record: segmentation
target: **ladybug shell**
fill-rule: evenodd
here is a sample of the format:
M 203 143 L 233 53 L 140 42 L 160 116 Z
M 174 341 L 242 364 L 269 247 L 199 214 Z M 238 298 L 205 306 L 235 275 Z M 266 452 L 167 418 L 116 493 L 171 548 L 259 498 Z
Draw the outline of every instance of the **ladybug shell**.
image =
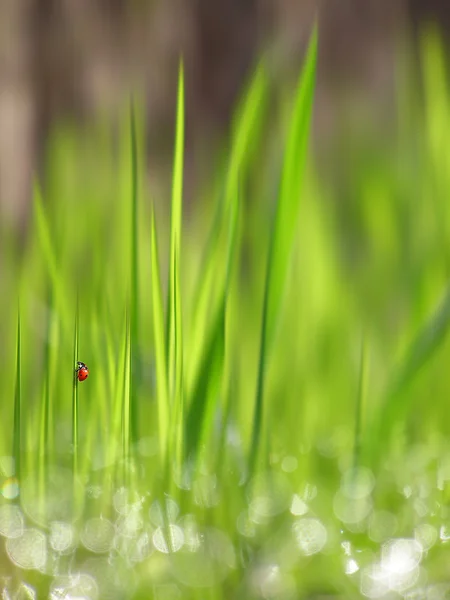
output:
M 78 381 L 82 381 L 86 380 L 89 374 L 89 371 L 87 367 L 85 366 L 84 366 L 80 368 L 77 373 Z

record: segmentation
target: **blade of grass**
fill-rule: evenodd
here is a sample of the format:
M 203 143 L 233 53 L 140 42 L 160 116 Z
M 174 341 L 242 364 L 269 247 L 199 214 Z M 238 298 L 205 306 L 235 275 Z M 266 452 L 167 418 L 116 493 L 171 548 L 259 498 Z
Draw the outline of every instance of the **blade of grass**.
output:
M 169 378 L 168 382 L 169 394 L 174 406 L 172 429 L 172 441 L 176 457 L 181 458 L 182 446 L 183 442 L 179 435 L 183 416 L 183 395 L 182 390 L 183 364 L 180 277 L 180 256 L 182 213 L 183 167 L 184 147 L 184 74 L 183 63 L 180 62 L 179 70 L 176 121 L 176 130 L 172 187 L 170 246 L 169 282 L 168 301 L 168 323 L 167 332 L 168 372 Z
M 126 380 L 126 368 L 128 364 L 128 314 L 126 314 L 122 330 L 120 350 L 117 363 L 114 370 L 115 374 L 114 388 L 115 392 L 111 420 L 112 418 L 111 426 L 112 434 L 110 440 L 110 452 L 114 457 L 116 465 L 120 465 L 121 469 L 116 469 L 116 474 L 117 485 L 122 485 L 125 478 L 124 466 L 123 464 L 127 443 L 125 438 L 126 430 L 124 424 L 124 416 L 125 412 L 124 401 L 124 393 L 129 389 L 129 385 Z
M 21 331 L 20 310 L 20 306 L 19 304 L 17 315 L 17 327 L 16 350 L 16 377 L 14 403 L 14 424 L 13 453 L 15 464 L 15 473 L 16 477 L 20 482 L 21 468 Z
M 47 267 L 55 298 L 55 303 L 62 317 L 61 322 L 65 325 L 70 322 L 70 316 L 68 310 L 68 304 L 64 295 L 64 287 L 60 273 L 57 250 L 52 238 L 50 225 L 44 209 L 42 194 L 38 183 L 35 181 L 33 193 L 33 204 L 39 243 Z
M 221 390 L 221 377 L 224 359 L 225 343 L 225 297 L 214 319 L 214 325 L 211 330 L 209 339 L 204 344 L 204 350 L 203 359 L 194 388 L 190 405 L 187 413 L 185 429 L 186 459 L 198 459 L 198 446 L 204 430 L 212 419 L 212 410 Z
M 229 286 L 232 270 L 237 249 L 237 218 L 238 200 L 231 205 L 228 228 L 228 247 L 224 263 L 225 267 L 225 279 L 221 294 L 220 302 L 212 319 L 207 329 L 208 336 L 202 344 L 202 359 L 190 400 L 186 421 L 185 434 L 186 440 L 185 451 L 187 460 L 193 457 L 198 460 L 198 447 L 204 432 L 210 430 L 213 416 L 213 408 L 222 390 L 222 380 L 225 358 L 225 328 Z M 233 188 L 233 198 L 238 198 L 238 190 Z M 217 263 L 217 270 L 223 267 Z M 215 260 L 220 261 L 220 255 Z
M 361 343 L 360 361 L 360 365 L 358 387 L 355 410 L 354 448 L 353 449 L 353 468 L 355 469 L 358 467 L 360 459 L 361 447 L 362 412 L 363 408 L 365 394 L 367 373 L 367 352 L 365 339 L 363 339 Z
M 168 446 L 168 434 L 170 418 L 170 412 L 166 355 L 166 344 L 164 324 L 164 315 L 160 277 L 158 253 L 158 248 L 154 209 L 152 205 L 151 222 L 151 275 L 152 293 L 153 323 L 157 384 L 158 423 L 159 425 L 159 443 L 161 464 L 165 464 L 166 453 Z
M 131 444 L 132 434 L 131 411 L 132 409 L 131 404 L 132 400 L 131 395 L 132 388 L 131 375 L 131 341 L 130 320 L 127 314 L 126 327 L 126 337 L 125 352 L 124 356 L 125 360 L 123 368 L 124 377 L 123 378 L 123 401 L 122 424 L 122 445 L 124 474 L 124 481 L 125 485 L 129 484 L 130 477 Z
M 78 419 L 79 415 L 78 398 L 78 377 L 73 373 L 72 411 L 72 440 L 73 462 L 73 472 L 75 478 L 78 473 Z M 76 314 L 75 315 L 74 338 L 73 366 L 74 370 L 78 360 L 79 334 L 79 325 L 78 302 L 77 300 Z
M 267 261 L 262 317 L 257 385 L 254 409 L 252 437 L 249 455 L 249 466 L 248 473 L 251 478 L 257 458 L 263 424 L 263 409 L 264 387 L 268 356 L 271 349 L 281 305 L 287 271 L 294 238 L 299 207 L 300 191 L 307 148 L 312 110 L 317 53 L 317 28 L 314 27 L 296 94 L 294 107 L 290 123 L 290 130 L 285 151 L 280 188 Z
M 366 449 L 369 453 L 369 459 L 376 464 L 380 457 L 380 451 L 386 446 L 379 443 L 380 439 L 387 440 L 396 424 L 405 417 L 407 410 L 411 410 L 411 397 L 407 393 L 410 385 L 421 370 L 435 355 L 446 338 L 450 325 L 450 287 L 442 302 L 424 325 L 410 345 L 402 362 L 392 375 L 382 405 L 375 416 L 369 434 Z
M 204 339 L 210 335 L 208 328 L 213 322 L 208 319 L 211 302 L 217 306 L 221 305 L 227 274 L 227 261 L 220 262 L 223 241 L 227 244 L 230 233 L 228 229 L 239 209 L 237 191 L 239 178 L 243 179 L 249 166 L 251 153 L 249 149 L 252 144 L 257 144 L 260 137 L 260 130 L 267 103 L 268 79 L 264 66 L 260 64 L 250 82 L 249 87 L 236 111 L 233 124 L 230 154 L 224 188 L 223 197 L 219 199 L 208 241 L 204 252 L 195 294 L 194 306 L 192 318 L 189 368 L 187 372 L 187 389 L 190 394 L 201 365 Z
M 136 351 L 139 345 L 138 335 L 139 333 L 139 319 L 138 300 L 139 296 L 138 273 L 138 249 L 139 245 L 138 234 L 138 166 L 136 130 L 136 117 L 134 104 L 132 100 L 130 110 L 130 131 L 131 153 L 131 201 L 130 205 L 131 211 L 131 303 L 130 326 L 130 343 L 131 363 L 130 386 L 131 434 L 133 442 L 138 439 L 138 430 L 139 414 L 138 399 L 136 387 L 137 381 L 137 375 L 136 370 L 137 362 Z
M 40 419 L 39 452 L 40 460 L 44 461 L 46 456 L 48 461 L 49 454 L 50 434 L 50 421 L 51 417 L 50 408 L 50 361 L 51 345 L 52 323 L 52 313 L 49 309 L 46 327 L 46 344 L 42 369 L 43 376 L 42 380 L 43 386 L 41 396 L 41 414 Z M 51 308 L 51 291 L 49 305 Z

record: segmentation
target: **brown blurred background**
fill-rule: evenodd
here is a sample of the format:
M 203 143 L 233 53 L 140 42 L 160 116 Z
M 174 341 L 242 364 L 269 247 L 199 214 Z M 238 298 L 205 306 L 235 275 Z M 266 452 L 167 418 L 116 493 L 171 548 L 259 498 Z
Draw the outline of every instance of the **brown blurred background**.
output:
M 132 87 L 145 92 L 148 123 L 149 165 L 156 170 L 171 160 L 171 154 L 177 67 L 180 51 L 184 54 L 186 66 L 187 100 L 187 181 L 195 182 L 195 155 L 224 134 L 237 96 L 256 58 L 262 50 L 270 50 L 277 77 L 287 77 L 298 69 L 316 10 L 319 17 L 320 33 L 320 57 L 315 119 L 315 136 L 322 141 L 329 139 L 350 93 L 359 106 L 366 106 L 371 119 L 382 119 L 392 108 L 396 43 L 400 36 L 416 32 L 425 21 L 435 19 L 446 31 L 450 23 L 450 2 L 446 0 L 231 0 L 224 2 L 210 0 L 2 0 L 0 22 L 0 217 L 19 224 L 25 216 L 29 205 L 31 172 L 38 166 L 50 128 L 58 119 L 70 117 L 84 122 L 101 110 L 115 112 Z

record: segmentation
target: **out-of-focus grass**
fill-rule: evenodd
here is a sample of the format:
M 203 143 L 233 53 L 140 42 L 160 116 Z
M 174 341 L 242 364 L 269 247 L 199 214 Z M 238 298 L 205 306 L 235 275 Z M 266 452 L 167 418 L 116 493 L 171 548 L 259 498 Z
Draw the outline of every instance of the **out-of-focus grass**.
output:
M 192 207 L 190 220 L 183 219 L 184 75 L 180 66 L 175 122 L 172 197 L 155 197 L 145 182 L 142 107 L 136 102 L 113 131 L 104 121 L 86 133 L 62 123 L 50 141 L 44 175 L 35 187 L 31 226 L 24 248 L 0 231 L 2 291 L 0 302 L 2 433 L 0 440 L 1 503 L 0 516 L 2 593 L 6 597 L 93 598 L 310 598 L 325 594 L 343 597 L 423 597 L 449 588 L 447 570 L 450 527 L 446 509 L 450 471 L 447 416 L 449 204 L 446 141 L 450 133 L 445 59 L 435 32 L 427 32 L 421 49 L 425 111 L 418 105 L 416 88 L 403 81 L 398 97 L 412 102 L 400 115 L 395 147 L 373 147 L 349 155 L 352 174 L 337 187 L 326 173 L 320 175 L 306 153 L 315 79 L 316 33 L 312 38 L 298 86 L 278 95 L 264 61 L 257 67 L 236 111 L 222 169 L 204 188 L 212 191 Z M 91 374 L 85 382 L 73 383 L 76 359 L 88 364 Z M 8 580 L 16 564 L 18 577 Z

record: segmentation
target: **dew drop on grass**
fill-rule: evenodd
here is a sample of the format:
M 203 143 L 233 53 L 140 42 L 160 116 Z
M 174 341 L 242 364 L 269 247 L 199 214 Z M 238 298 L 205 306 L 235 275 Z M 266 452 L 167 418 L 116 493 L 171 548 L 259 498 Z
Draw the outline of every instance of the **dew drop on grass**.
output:
M 312 555 L 321 551 L 324 547 L 327 541 L 327 530 L 320 520 L 313 518 L 303 518 L 296 521 L 293 525 L 293 529 L 294 537 L 301 552 L 305 555 Z
M 39 490 L 36 474 L 31 474 L 23 480 L 21 498 L 24 511 L 29 518 L 42 527 L 48 527 L 51 521 L 59 521 L 72 522 L 78 517 L 75 507 L 75 498 L 81 496 L 83 491 L 78 480 L 74 481 L 73 473 L 68 469 L 54 466 L 50 466 L 46 469 L 44 481 L 39 483 Z
M 80 571 L 89 575 L 97 582 L 98 590 L 98 597 L 102 600 L 120 600 L 133 597 L 134 590 L 136 585 L 136 574 L 133 569 L 128 568 L 117 556 L 105 557 L 92 557 L 83 562 L 80 566 Z
M 447 543 L 450 538 L 450 526 L 447 524 L 442 524 L 440 528 L 439 536 L 442 542 Z
M 282 461 L 281 466 L 281 467 L 284 472 L 291 473 L 295 471 L 298 467 L 298 460 L 296 457 L 292 456 L 285 456 Z
M 362 593 L 369 598 L 380 598 L 392 591 L 402 594 L 417 584 L 421 573 L 420 564 L 422 556 L 422 547 L 415 539 L 399 538 L 390 540 L 383 544 L 381 550 L 381 562 L 369 565 L 362 570 L 360 584 Z
M 381 564 L 383 569 L 392 573 L 396 573 L 401 574 L 410 572 L 419 564 L 422 557 L 423 548 L 415 539 L 400 538 L 391 540 L 383 544 L 381 552 Z
M 360 584 L 360 590 L 363 595 L 369 598 L 383 598 L 388 594 L 389 590 L 387 582 L 383 576 L 381 568 L 378 564 L 372 564 L 361 569 Z
M 178 525 L 170 524 L 168 528 L 168 536 L 163 527 L 158 527 L 153 534 L 152 540 L 155 548 L 160 552 L 166 554 L 179 551 L 182 547 L 184 543 L 184 535 L 183 530 Z
M 40 531 L 33 528 L 23 530 L 23 534 L 18 537 L 6 539 L 6 551 L 11 561 L 18 566 L 24 569 L 42 569 L 45 565 L 47 556 L 46 541 L 46 536 Z
M 355 499 L 355 500 L 363 498 L 370 495 L 375 485 L 375 478 L 372 472 L 368 468 L 360 467 L 359 468 L 351 469 L 344 473 L 341 480 L 341 491 L 343 495 L 351 499 Z
M 141 506 L 143 502 L 143 498 L 133 491 L 131 491 L 124 487 L 120 487 L 114 494 L 113 499 L 113 504 L 114 508 L 119 514 L 123 515 L 127 515 L 131 511 L 135 510 Z
M 290 511 L 293 515 L 297 516 L 301 516 L 307 513 L 309 509 L 308 505 L 302 500 L 298 494 L 294 494 L 292 498 L 291 506 L 290 507 Z
M 140 507 L 135 505 L 126 515 L 122 515 L 117 519 L 116 524 L 117 531 L 119 535 L 127 537 L 133 537 L 137 536 L 140 530 L 143 526 L 143 519 Z
M 50 545 L 54 551 L 62 554 L 71 552 L 74 544 L 75 534 L 73 526 L 70 523 L 55 521 L 50 524 L 50 532 L 49 539 Z
M 96 553 L 101 553 L 108 552 L 112 547 L 115 534 L 115 528 L 113 523 L 106 519 L 98 517 L 99 518 L 92 518 L 86 522 L 80 534 L 81 541 L 86 548 Z
M 266 564 L 259 566 L 253 570 L 250 581 L 255 594 L 259 597 L 269 599 L 280 598 L 280 599 L 297 597 L 295 581 L 291 574 L 284 573 L 278 564 Z
M 242 536 L 250 538 L 256 536 L 256 526 L 254 521 L 250 519 L 249 514 L 248 516 L 248 511 L 242 511 L 239 515 L 237 519 L 236 525 L 238 531 Z
M 281 473 L 270 473 L 260 475 L 253 480 L 251 487 L 252 492 L 249 504 L 249 517 L 256 523 L 262 523 L 288 509 L 290 505 L 292 496 L 292 489 L 285 475 Z
M 75 575 L 58 577 L 54 579 L 50 587 L 50 591 L 49 600 L 59 600 L 63 599 L 72 600 L 97 600 L 99 596 L 98 587 L 95 579 L 90 575 L 82 573 L 79 573 Z
M 350 558 L 345 560 L 345 572 L 347 575 L 351 575 L 355 573 L 359 570 L 359 566 L 357 562 L 352 558 Z
M 14 538 L 22 535 L 24 528 L 24 520 L 23 515 L 19 507 L 15 505 L 11 505 L 7 504 L 0 507 L 0 535 L 9 538 Z
M 178 504 L 171 498 L 169 497 L 165 499 L 164 508 L 161 504 L 160 501 L 156 500 L 151 504 L 149 511 L 149 518 L 153 525 L 157 526 L 164 526 L 165 515 L 168 520 L 171 523 L 175 522 L 179 514 L 180 510 Z M 165 510 L 165 514 L 164 516 L 163 510 Z
M 334 513 L 339 520 L 348 525 L 354 525 L 362 523 L 369 515 L 372 509 L 372 501 L 370 496 L 354 499 L 349 498 L 343 495 L 341 491 L 338 491 L 335 495 L 333 502 Z
M 316 485 L 312 483 L 308 482 L 306 482 L 303 487 L 303 489 L 300 495 L 302 499 L 306 502 L 309 502 L 315 499 L 317 495 L 318 490 Z
M 437 529 L 433 526 L 426 523 L 424 523 L 417 526 L 414 531 L 414 536 L 417 541 L 422 547 L 424 551 L 428 551 L 436 542 L 438 537 Z
M 187 550 L 191 552 L 196 552 L 200 547 L 202 542 L 201 537 L 197 523 L 194 516 L 190 514 L 188 514 L 181 519 L 179 523 L 183 530 L 184 536 L 184 545 Z
M 128 537 L 121 535 L 116 535 L 114 542 L 114 548 L 123 558 L 132 563 L 140 563 L 151 555 L 154 550 L 154 548 L 151 542 L 151 534 L 150 530 L 145 530 L 135 537 Z
M 20 582 L 13 594 L 10 597 L 4 589 L 2 599 L 6 599 L 13 598 L 13 600 L 37 600 L 38 596 L 36 591 L 34 587 L 27 583 Z
M 3 497 L 9 500 L 12 500 L 18 497 L 20 490 L 18 480 L 14 477 L 10 477 L 3 482 L 1 489 L 1 493 Z

